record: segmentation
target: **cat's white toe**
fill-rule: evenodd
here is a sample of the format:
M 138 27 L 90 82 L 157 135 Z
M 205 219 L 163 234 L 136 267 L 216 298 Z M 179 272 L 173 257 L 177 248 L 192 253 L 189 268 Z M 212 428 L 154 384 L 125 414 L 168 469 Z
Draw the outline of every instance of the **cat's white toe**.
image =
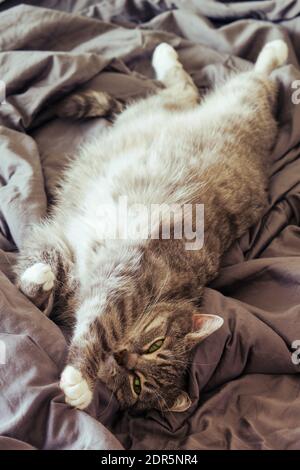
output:
M 30 267 L 25 270 L 21 277 L 22 282 L 32 283 L 37 285 L 42 286 L 43 290 L 47 291 L 52 289 L 54 285 L 55 277 L 54 273 L 52 271 L 51 266 L 45 263 L 36 263 Z
M 166 74 L 175 66 L 179 65 L 178 59 L 178 55 L 173 47 L 166 43 L 160 43 L 156 48 L 153 54 L 152 63 L 156 73 L 156 75 L 159 80 L 163 80 Z
M 267 43 L 264 49 L 274 56 L 274 58 L 276 58 L 278 65 L 282 65 L 287 60 L 288 54 L 288 47 L 285 41 L 279 39 L 277 40 L 271 41 Z
M 86 380 L 82 376 L 81 372 L 73 366 L 68 365 L 64 370 L 61 376 L 60 387 L 63 391 L 65 395 L 65 401 L 72 406 L 80 409 L 84 409 L 91 403 L 93 395 L 90 389 Z
M 268 74 L 278 67 L 279 67 L 285 63 L 288 57 L 288 47 L 284 40 L 279 39 L 277 40 L 271 41 L 266 44 L 261 51 L 257 59 L 255 66 L 255 70 L 260 73 Z

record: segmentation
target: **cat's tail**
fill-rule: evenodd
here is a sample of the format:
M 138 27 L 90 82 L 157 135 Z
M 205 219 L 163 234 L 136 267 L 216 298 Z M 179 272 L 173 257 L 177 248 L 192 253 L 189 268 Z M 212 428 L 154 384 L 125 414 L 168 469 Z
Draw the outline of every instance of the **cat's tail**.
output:
M 57 116 L 62 118 L 79 119 L 84 118 L 108 116 L 122 111 L 122 104 L 107 93 L 99 91 L 89 90 L 83 90 L 71 94 L 54 106 L 54 111 Z
M 255 64 L 254 70 L 256 72 L 268 75 L 275 69 L 279 67 L 285 63 L 287 59 L 288 55 L 288 47 L 284 40 L 279 39 L 267 43 L 263 48 L 260 53 Z

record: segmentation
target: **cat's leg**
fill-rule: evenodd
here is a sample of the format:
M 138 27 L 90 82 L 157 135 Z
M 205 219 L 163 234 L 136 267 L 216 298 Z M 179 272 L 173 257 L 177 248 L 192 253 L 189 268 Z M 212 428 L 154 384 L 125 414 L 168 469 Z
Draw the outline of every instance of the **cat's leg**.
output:
M 284 41 L 279 39 L 270 42 L 265 45 L 261 51 L 257 59 L 255 64 L 254 71 L 259 73 L 268 75 L 275 69 L 279 67 L 284 64 L 287 59 L 288 55 L 288 49 L 287 45 Z
M 165 89 L 159 93 L 159 98 L 168 105 L 180 109 L 180 108 L 185 109 L 197 105 L 200 99 L 198 90 L 191 77 L 184 69 L 178 58 L 178 54 L 173 47 L 166 43 L 162 43 L 155 48 L 152 60 L 152 64 L 156 74 L 157 79 L 161 81 L 165 85 Z
M 288 55 L 288 48 L 286 44 L 283 40 L 275 40 L 268 43 L 264 46 L 259 54 L 253 69 L 247 72 L 241 73 L 234 76 L 222 87 L 212 95 L 213 105 L 213 110 L 217 119 L 221 119 L 225 124 L 226 120 L 223 114 L 231 114 L 231 110 L 238 110 L 240 115 L 237 119 L 242 119 L 245 125 L 248 118 L 251 119 L 255 118 L 255 125 L 252 136 L 250 134 L 250 140 L 254 142 L 253 136 L 255 131 L 257 136 L 261 129 L 263 141 L 267 136 L 264 126 L 273 128 L 274 116 L 274 112 L 276 107 L 278 90 L 278 82 L 271 76 L 271 72 L 285 63 Z M 227 108 L 223 106 L 226 99 L 227 103 Z M 247 112 L 251 110 L 254 115 Z M 241 121 L 238 125 L 243 127 Z
M 34 225 L 23 246 L 20 251 L 16 265 L 14 269 L 16 274 L 16 283 L 19 289 L 38 307 L 46 314 L 50 314 L 55 291 L 60 284 L 64 282 L 64 278 L 69 268 L 69 263 L 67 260 L 67 255 L 68 251 L 63 242 L 59 232 L 54 224 L 48 223 Z
M 97 320 L 98 312 L 98 306 L 90 299 L 83 303 L 76 313 L 76 326 L 74 330 L 74 334 L 69 347 L 67 364 L 62 373 L 61 377 L 60 386 L 65 395 L 65 401 L 72 406 L 80 409 L 84 409 L 89 405 L 92 400 L 94 387 L 98 377 L 98 373 L 100 362 L 103 358 L 103 342 L 106 336 Z
M 128 126 L 128 121 L 135 119 L 139 120 L 141 116 L 146 116 L 147 114 L 162 108 L 173 111 L 187 110 L 197 106 L 200 100 L 199 92 L 191 77 L 184 69 L 178 58 L 177 51 L 167 43 L 161 43 L 156 48 L 153 55 L 152 64 L 156 74 L 157 79 L 161 81 L 165 87 L 156 91 L 156 93 L 129 105 L 117 118 L 115 124 Z
M 101 306 L 105 301 L 105 296 L 102 297 L 102 293 L 101 289 L 96 289 L 92 295 L 89 293 L 86 298 L 78 301 L 76 309 L 76 323 L 68 352 L 67 364 L 61 375 L 60 386 L 64 393 L 66 402 L 75 407 L 81 409 L 86 408 L 91 402 L 96 382 L 100 377 L 114 376 L 115 372 L 115 367 L 112 355 L 112 344 L 114 344 L 116 332 L 112 325 L 112 317 L 109 315 L 101 315 Z
M 195 123 L 200 116 L 199 124 L 201 127 L 203 118 L 211 119 L 211 129 L 223 136 L 223 143 L 227 136 L 232 136 L 233 145 L 239 144 L 240 138 L 249 149 L 256 145 L 258 149 L 264 141 L 272 143 L 277 129 L 274 118 L 275 106 L 277 102 L 278 82 L 270 75 L 273 70 L 285 63 L 288 53 L 288 48 L 284 41 L 276 40 L 268 43 L 263 47 L 252 70 L 236 74 L 230 77 L 226 83 L 209 94 L 203 105 L 196 110 L 195 117 Z

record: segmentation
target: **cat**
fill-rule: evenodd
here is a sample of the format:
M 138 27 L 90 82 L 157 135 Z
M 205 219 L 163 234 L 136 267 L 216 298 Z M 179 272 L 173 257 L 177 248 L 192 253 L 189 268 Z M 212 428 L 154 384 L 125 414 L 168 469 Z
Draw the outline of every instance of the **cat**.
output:
M 189 408 L 192 402 L 185 389 L 186 371 L 195 347 L 223 325 L 222 316 L 201 312 L 199 305 L 204 287 L 217 276 L 223 253 L 262 216 L 266 207 L 271 150 L 277 138 L 276 108 L 278 85 L 269 74 L 287 60 L 288 48 L 281 39 L 266 44 L 260 53 L 253 69 L 230 77 L 225 84 L 203 97 L 179 61 L 177 52 L 165 42 L 156 47 L 152 61 L 156 76 L 165 86 L 156 93 L 129 105 L 116 119 L 112 127 L 82 147 L 65 173 L 52 210 L 49 216 L 31 229 L 22 246 L 15 271 L 17 284 L 21 291 L 48 315 L 54 308 L 63 311 L 75 324 L 69 348 L 67 363 L 62 373 L 60 383 L 67 403 L 83 410 L 91 403 L 96 380 L 100 379 L 115 395 L 121 407 L 135 410 L 154 409 L 181 412 Z M 128 223 L 133 229 L 147 222 L 142 214 L 125 221 L 123 212 L 116 218 L 111 214 L 124 195 L 129 205 L 139 203 L 148 208 L 153 204 L 204 205 L 204 243 L 201 249 L 187 249 L 187 237 L 164 239 L 159 228 L 159 237 L 138 238 L 106 237 L 106 230 Z M 118 108 L 115 101 L 104 93 L 85 90 L 68 96 L 57 108 L 61 116 L 85 117 L 106 115 L 111 107 Z M 104 204 L 110 208 L 104 217 L 100 210 Z M 195 227 L 195 213 L 190 223 Z

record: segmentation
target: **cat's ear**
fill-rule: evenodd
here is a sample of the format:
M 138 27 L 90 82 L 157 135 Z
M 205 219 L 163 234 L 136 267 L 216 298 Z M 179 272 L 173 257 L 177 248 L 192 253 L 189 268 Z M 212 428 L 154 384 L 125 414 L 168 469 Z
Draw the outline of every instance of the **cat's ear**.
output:
M 196 344 L 200 342 L 205 338 L 213 333 L 217 330 L 223 325 L 224 321 L 221 317 L 217 315 L 205 314 L 193 314 L 193 324 L 192 331 L 186 335 L 186 340 L 191 347 L 195 346 Z
M 191 405 L 192 404 L 191 400 L 189 396 L 186 392 L 180 392 L 182 393 L 178 396 L 173 405 L 169 410 L 169 411 L 176 412 L 183 412 L 187 410 Z

